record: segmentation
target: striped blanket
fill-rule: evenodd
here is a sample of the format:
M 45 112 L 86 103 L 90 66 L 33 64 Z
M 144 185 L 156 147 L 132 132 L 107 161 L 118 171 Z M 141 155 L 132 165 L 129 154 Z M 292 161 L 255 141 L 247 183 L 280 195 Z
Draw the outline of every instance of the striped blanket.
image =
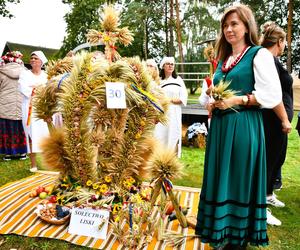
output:
M 45 223 L 38 218 L 34 212 L 38 203 L 40 202 L 40 198 L 29 198 L 30 191 L 40 185 L 46 186 L 54 182 L 57 176 L 44 174 L 38 174 L 6 185 L 0 188 L 0 234 L 14 234 L 31 237 L 40 237 L 53 238 L 67 241 L 71 243 L 97 249 L 126 249 L 118 241 L 109 227 L 106 240 L 83 236 L 68 234 L 68 225 L 53 225 Z M 175 191 L 180 198 L 180 204 L 186 207 L 189 207 L 188 214 L 196 214 L 198 203 L 199 189 L 183 187 L 174 187 Z M 208 245 L 201 243 L 199 239 L 186 239 L 182 245 L 177 249 L 193 249 L 206 250 L 210 249 Z M 171 230 L 181 232 L 185 235 L 190 234 L 194 234 L 194 230 L 190 228 L 181 228 L 177 220 L 169 222 L 166 218 L 165 223 L 165 228 Z M 162 241 L 158 241 L 155 232 L 152 242 L 144 249 L 175 249 Z M 159 219 L 159 214 L 156 208 L 152 214 L 153 218 Z

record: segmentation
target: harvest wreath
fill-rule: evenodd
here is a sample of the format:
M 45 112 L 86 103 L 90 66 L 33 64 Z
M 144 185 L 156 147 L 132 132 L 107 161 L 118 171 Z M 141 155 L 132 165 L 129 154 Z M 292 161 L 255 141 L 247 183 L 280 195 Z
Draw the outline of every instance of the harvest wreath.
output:
M 50 63 L 47 68 L 49 79 L 48 84 L 44 87 L 37 89 L 34 99 L 34 105 L 37 117 L 48 122 L 50 136 L 44 139 L 42 144 L 44 165 L 49 169 L 59 171 L 61 175 L 47 200 L 57 205 L 78 208 L 104 209 L 110 211 L 110 224 L 119 241 L 129 248 L 140 249 L 152 239 L 154 232 L 159 226 L 156 221 L 150 219 L 154 206 L 160 206 L 160 214 L 161 220 L 166 216 L 166 212 L 170 215 L 170 203 L 182 227 L 187 227 L 188 223 L 183 213 L 172 187 L 172 180 L 181 176 L 182 172 L 182 166 L 174 152 L 161 147 L 152 136 L 154 127 L 157 122 L 166 123 L 165 113 L 169 102 L 158 88 L 153 85 L 151 77 L 144 62 L 137 58 L 121 58 L 115 49 L 115 43 L 120 42 L 126 46 L 130 44 L 133 39 L 130 31 L 126 28 L 119 28 L 119 15 L 112 7 L 106 7 L 102 16 L 101 31 L 92 30 L 88 32 L 87 37 L 88 42 L 98 44 L 102 42 L 105 46 L 105 54 L 97 52 L 80 52 L 71 57 L 67 57 Z M 120 108 L 112 109 L 108 107 L 106 92 L 106 82 L 116 84 L 120 82 L 124 84 L 124 92 L 126 99 L 126 108 Z M 160 228 L 159 233 L 159 240 L 168 240 L 179 243 L 177 235 L 173 237 Z M 63 119 L 62 127 L 54 127 L 51 121 L 54 114 L 60 114 Z M 146 185 L 144 181 L 151 182 Z

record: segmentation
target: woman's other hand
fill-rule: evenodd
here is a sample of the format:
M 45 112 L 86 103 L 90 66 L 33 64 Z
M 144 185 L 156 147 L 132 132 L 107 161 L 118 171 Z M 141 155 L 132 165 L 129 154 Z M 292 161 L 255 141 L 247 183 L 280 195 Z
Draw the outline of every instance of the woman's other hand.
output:
M 172 98 L 170 101 L 171 103 L 177 105 L 182 104 L 182 101 L 178 98 Z
M 212 90 L 213 90 L 213 86 L 211 85 L 206 91 L 206 95 L 211 96 Z
M 291 132 L 292 128 L 292 126 L 290 122 L 288 121 L 290 120 L 284 120 L 286 121 L 282 121 L 282 130 L 283 132 L 288 134 L 289 133 Z
M 214 103 L 209 103 L 205 105 L 205 107 L 208 111 L 210 114 L 215 108 L 215 107 Z

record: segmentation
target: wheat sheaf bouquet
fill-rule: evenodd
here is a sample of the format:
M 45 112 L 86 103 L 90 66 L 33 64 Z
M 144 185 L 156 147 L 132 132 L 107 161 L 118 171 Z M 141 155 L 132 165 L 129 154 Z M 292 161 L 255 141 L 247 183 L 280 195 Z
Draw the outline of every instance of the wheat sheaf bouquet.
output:
M 214 86 L 214 87 L 212 90 L 212 97 L 217 101 L 221 101 L 229 98 L 234 96 L 239 92 L 237 91 L 232 90 L 228 87 L 230 86 L 230 82 L 221 80 L 218 85 Z
M 230 83 L 229 81 L 225 81 L 221 80 L 218 85 L 214 86 L 212 90 L 211 94 L 215 101 L 223 101 L 234 96 L 239 92 L 234 90 L 233 90 L 228 87 L 230 87 Z M 238 112 L 237 110 L 232 107 L 228 107 L 231 109 L 236 112 Z
M 43 151 L 42 156 L 43 164 L 50 170 L 55 170 L 61 173 L 54 191 L 59 204 L 75 206 L 108 209 L 111 215 L 110 222 L 114 234 L 122 245 L 131 249 L 143 249 L 152 239 L 156 225 L 153 210 L 159 191 L 143 186 L 144 180 L 157 179 L 170 182 L 180 176 L 181 166 L 175 154 L 161 150 L 157 153 L 157 143 L 152 136 L 156 122 L 166 123 L 166 112 L 168 108 L 167 98 L 162 98 L 162 92 L 151 84 L 151 78 L 146 66 L 138 57 L 124 58 L 117 56 L 114 45 L 118 40 L 128 46 L 131 40 L 131 35 L 127 31 L 116 28 L 118 23 L 118 14 L 110 8 L 104 11 L 102 31 L 93 38 L 102 40 L 105 36 L 107 44 L 104 55 L 82 51 L 69 58 L 52 63 L 48 70 L 51 77 L 48 87 L 40 90 L 36 95 L 35 106 L 38 118 L 50 121 L 54 113 L 61 112 L 63 119 L 63 127 L 57 128 L 52 126 L 50 136 L 44 139 L 41 147 Z M 105 82 L 123 82 L 126 99 L 126 109 L 107 109 L 106 91 Z M 168 185 L 168 191 L 174 202 L 178 203 L 172 192 L 172 186 Z M 184 220 L 179 210 L 176 215 Z M 91 43 L 91 33 L 87 37 Z

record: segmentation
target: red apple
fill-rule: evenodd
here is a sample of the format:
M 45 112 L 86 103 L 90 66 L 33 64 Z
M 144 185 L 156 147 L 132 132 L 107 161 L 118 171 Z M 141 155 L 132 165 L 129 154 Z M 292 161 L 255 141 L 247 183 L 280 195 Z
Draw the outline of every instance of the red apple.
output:
M 38 186 L 40 187 L 37 187 L 36 191 L 38 195 L 46 190 L 45 189 L 43 186 Z
M 49 199 L 49 202 L 54 203 L 58 202 L 57 201 L 57 199 L 56 195 L 52 195 Z

